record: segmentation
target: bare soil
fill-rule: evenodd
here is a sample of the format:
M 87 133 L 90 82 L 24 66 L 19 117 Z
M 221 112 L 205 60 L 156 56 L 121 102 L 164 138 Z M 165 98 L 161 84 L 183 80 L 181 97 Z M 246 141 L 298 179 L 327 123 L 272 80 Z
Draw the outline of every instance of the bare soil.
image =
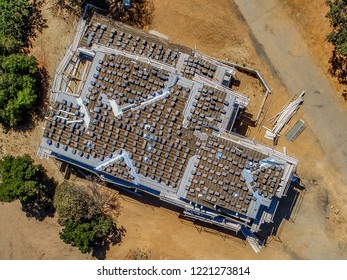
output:
M 125 228 L 127 233 L 120 244 L 113 246 L 107 254 L 107 259 L 125 259 L 130 250 L 138 248 L 150 251 L 152 259 L 304 259 L 347 258 L 342 252 L 347 243 L 346 219 L 339 213 L 340 206 L 331 200 L 327 193 L 330 188 L 343 188 L 334 184 L 334 172 L 324 160 L 324 154 L 312 135 L 312 131 L 308 127 L 293 144 L 281 139 L 276 149 L 281 149 L 285 146 L 289 154 L 304 160 L 300 162 L 299 171 L 308 189 L 294 223 L 285 221 L 279 238 L 283 243 L 274 240 L 258 254 L 237 237 L 194 225 L 190 222 L 179 219 L 177 211 L 146 197 L 138 199 L 122 193 L 121 213 L 116 224 Z M 263 122 L 265 126 L 272 125 L 265 121 L 278 112 L 289 99 L 289 95 L 263 59 L 259 56 L 250 36 L 248 28 L 232 0 L 211 1 L 207 0 L 153 0 L 153 23 L 145 29 L 154 29 L 170 37 L 171 41 L 195 48 L 200 52 L 259 70 L 273 91 L 265 107 Z M 63 243 L 58 236 L 61 229 L 55 218 L 48 218 L 41 222 L 26 218 L 20 209 L 18 202 L 9 204 L 0 204 L 0 237 L 1 259 L 85 259 L 91 256 L 79 253 L 77 249 Z M 47 0 L 43 12 L 48 25 L 34 42 L 32 52 L 53 78 L 54 71 L 72 40 L 75 31 L 72 26 L 77 20 L 73 18 L 64 19 L 54 16 L 50 8 L 51 0 Z M 38 159 L 36 153 L 42 134 L 43 120 L 37 119 L 32 128 L 25 131 L 11 131 L 0 134 L 0 155 L 11 154 L 17 155 L 28 153 L 47 169 L 48 173 L 58 181 L 62 181 L 63 177 L 54 161 Z M 325 11 L 324 5 L 312 4 L 315 8 L 309 13 L 304 9 L 305 17 L 312 18 L 312 34 L 304 28 L 306 23 L 298 21 L 308 39 L 314 45 L 315 40 L 319 40 L 323 47 L 312 49 L 319 59 L 318 49 L 328 57 L 330 48 L 322 39 L 318 23 Z M 268 145 L 272 144 L 263 138 L 264 128 L 249 128 L 249 135 Z M 300 2 L 303 7 L 309 8 L 308 3 L 325 1 L 304 1 L 288 0 L 288 9 L 296 10 Z M 317 235 L 322 241 L 318 244 L 311 244 L 311 234 Z M 298 118 L 304 117 L 300 110 L 298 115 L 290 122 L 291 127 Z M 329 29 L 324 18 L 324 31 Z M 322 179 L 323 169 L 326 174 Z M 250 97 L 256 93 L 250 92 Z
M 19 201 L 11 203 L 0 204 L 0 222 L 2 226 L 0 233 L 0 259 L 19 260 L 38 259 L 92 259 L 88 254 L 83 254 L 76 248 L 64 243 L 60 239 L 58 234 L 61 229 L 56 218 L 45 219 L 42 223 L 34 219 L 28 219 L 25 214 L 21 210 Z

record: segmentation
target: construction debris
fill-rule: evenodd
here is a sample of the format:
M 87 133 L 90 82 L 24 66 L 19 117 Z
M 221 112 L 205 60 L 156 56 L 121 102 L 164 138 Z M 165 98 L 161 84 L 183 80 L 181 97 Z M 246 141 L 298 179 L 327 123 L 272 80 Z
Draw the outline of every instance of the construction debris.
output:
M 280 133 L 283 128 L 290 120 L 295 114 L 299 108 L 303 101 L 303 96 L 305 95 L 305 91 L 303 91 L 295 100 L 291 102 L 279 113 L 270 119 L 275 119 L 274 125 L 272 129 L 271 130 L 267 128 L 266 129 L 265 135 L 264 137 L 271 140 L 274 140 L 280 136 Z
M 305 122 L 301 119 L 297 121 L 291 130 L 287 133 L 286 138 L 287 141 L 291 141 L 293 142 L 301 133 L 305 128 Z

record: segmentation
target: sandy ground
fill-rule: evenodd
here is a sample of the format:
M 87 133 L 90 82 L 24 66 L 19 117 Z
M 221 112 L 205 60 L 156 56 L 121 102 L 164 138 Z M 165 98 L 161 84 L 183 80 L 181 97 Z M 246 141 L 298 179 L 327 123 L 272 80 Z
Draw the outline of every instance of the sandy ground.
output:
M 18 201 L 13 203 L 0 204 L 0 221 L 1 225 L 6 225 L 6 227 L 2 226 L 0 242 L 0 259 L 6 259 L 15 260 L 19 259 L 23 260 L 30 259 L 90 259 L 90 255 L 83 254 L 76 248 L 62 242 L 57 234 L 61 229 L 55 218 L 47 219 L 43 222 L 36 221 L 35 219 L 28 219 L 24 213 L 20 209 L 20 204 Z
M 117 224 L 126 228 L 126 234 L 121 243 L 111 248 L 107 255 L 107 259 L 123 259 L 131 249 L 139 248 L 151 251 L 151 259 L 335 259 L 346 258 L 346 230 L 344 217 L 340 215 L 340 205 L 330 200 L 329 189 L 338 188 L 334 184 L 336 175 L 331 169 L 319 144 L 312 135 L 312 131 L 309 126 L 294 144 L 281 140 L 277 148 L 282 150 L 285 145 L 289 154 L 304 160 L 300 163 L 299 172 L 308 189 L 294 223 L 285 221 L 279 239 L 283 243 L 274 240 L 258 254 L 254 253 L 251 248 L 238 238 L 195 226 L 189 222 L 180 220 L 176 211 L 167 208 L 160 204 L 146 205 L 147 199 L 135 199 L 130 196 L 122 195 L 121 203 L 122 209 Z M 246 24 L 232 0 L 178 0 L 174 1 L 162 0 L 154 0 L 153 24 L 145 29 L 154 29 L 169 36 L 172 41 L 196 48 L 198 51 L 227 60 L 258 69 L 274 92 L 267 102 L 265 120 L 274 115 L 286 103 L 290 96 L 282 84 L 267 65 L 266 59 L 258 55 Z M 27 219 L 21 211 L 18 203 L 0 205 L 0 221 L 2 225 L 0 232 L 0 259 L 83 259 L 91 257 L 79 253 L 59 240 L 58 234 L 60 228 L 55 219 L 48 218 L 42 222 Z M 44 15 L 48 20 L 48 28 L 43 31 L 34 42 L 33 53 L 46 68 L 52 76 L 74 33 L 70 26 L 75 22 L 72 18 L 67 21 L 52 16 L 52 11 L 48 9 L 51 0 L 44 6 Z M 34 128 L 25 132 L 16 132 L 0 133 L 1 154 L 13 154 L 17 155 L 27 153 L 34 157 L 42 134 L 42 121 L 36 120 Z M 43 164 L 51 176 L 61 182 L 62 177 L 54 160 L 42 160 L 36 158 L 37 162 Z M 269 145 L 263 137 L 264 129 L 249 128 L 249 134 Z M 300 117 L 306 117 L 302 110 L 291 123 L 290 127 Z M 311 14 L 324 14 L 318 6 Z M 322 178 L 323 170 L 330 170 Z M 288 1 L 289 4 L 300 2 L 294 0 Z M 303 22 L 298 22 L 299 26 L 305 26 Z M 288 6 L 289 10 L 298 6 Z M 272 125 L 265 121 L 263 125 Z

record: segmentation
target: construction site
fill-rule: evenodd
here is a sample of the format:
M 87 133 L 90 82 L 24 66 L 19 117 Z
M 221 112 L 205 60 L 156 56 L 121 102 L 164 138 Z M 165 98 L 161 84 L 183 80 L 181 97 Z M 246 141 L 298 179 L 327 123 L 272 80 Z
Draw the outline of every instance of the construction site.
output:
M 79 20 L 75 38 L 56 71 L 50 97 L 50 102 L 38 155 L 43 158 L 51 157 L 91 173 L 120 189 L 136 193 L 148 193 L 167 203 L 179 207 L 186 218 L 200 221 L 242 234 L 257 253 L 265 238 L 260 238 L 258 234 L 262 227 L 272 223 L 281 200 L 293 186 L 298 159 L 239 134 L 238 122 L 254 101 L 247 92 L 240 92 L 237 84 L 239 71 L 246 72 L 243 67 L 199 53 L 194 49 L 171 43 L 166 36 L 156 32 L 146 32 L 106 18 L 95 12 L 91 18 Z M 266 128 L 266 138 L 276 141 L 282 128 L 290 119 L 303 101 L 304 92 L 274 116 L 274 128 Z M 287 140 L 294 140 L 305 125 L 298 122 L 287 136 Z M 251 74 L 257 78 L 264 88 L 265 96 L 272 93 L 259 73 L 252 70 Z M 254 122 L 256 124 L 263 109 L 264 99 Z

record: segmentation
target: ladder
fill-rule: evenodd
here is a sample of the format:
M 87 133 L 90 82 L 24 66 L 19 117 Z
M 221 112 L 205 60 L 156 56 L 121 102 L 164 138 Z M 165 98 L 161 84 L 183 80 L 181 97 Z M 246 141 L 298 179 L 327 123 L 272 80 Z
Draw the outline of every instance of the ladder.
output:
M 246 239 L 252 248 L 255 252 L 255 253 L 259 253 L 261 248 L 261 247 L 255 238 L 254 238 L 250 236 L 249 235 Z

